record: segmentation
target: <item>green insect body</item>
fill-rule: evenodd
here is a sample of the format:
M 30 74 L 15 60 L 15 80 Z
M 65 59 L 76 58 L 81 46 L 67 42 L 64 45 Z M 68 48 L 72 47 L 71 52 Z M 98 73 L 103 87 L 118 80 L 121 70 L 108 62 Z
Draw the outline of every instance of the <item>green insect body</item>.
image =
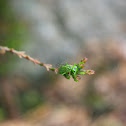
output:
M 60 63 L 61 65 L 58 69 L 58 73 L 63 75 L 65 78 L 70 79 L 71 75 L 72 77 L 74 80 L 74 81 L 78 81 L 80 79 L 79 75 L 86 74 L 86 73 L 89 74 L 94 74 L 94 71 L 92 70 L 80 70 L 83 68 L 85 61 L 86 63 L 87 58 L 85 58 L 81 60 L 78 64 L 74 65 L 69 64 L 65 63 Z
M 74 81 L 78 81 L 78 79 L 80 79 L 77 75 L 79 69 L 78 69 L 77 65 L 72 65 L 65 63 L 60 63 L 63 65 L 58 68 L 58 72 L 64 76 L 65 78 L 70 79 L 70 76 L 72 76 L 74 80 Z
M 69 79 L 72 74 L 72 76 L 73 78 L 77 78 L 75 76 L 77 72 L 78 69 L 76 65 L 70 65 L 66 63 L 62 63 L 63 65 L 58 68 L 58 72 L 64 76 L 65 78 Z M 75 80 L 76 79 L 74 79 L 74 80 Z

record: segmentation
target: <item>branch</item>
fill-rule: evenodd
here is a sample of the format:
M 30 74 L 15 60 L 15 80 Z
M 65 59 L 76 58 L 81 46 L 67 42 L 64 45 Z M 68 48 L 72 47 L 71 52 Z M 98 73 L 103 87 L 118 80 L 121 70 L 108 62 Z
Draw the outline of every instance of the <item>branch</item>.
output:
M 87 58 L 86 57 L 81 60 L 78 64 L 70 65 L 72 64 L 63 63 L 59 63 L 63 65 L 59 66 L 59 68 L 53 68 L 51 64 L 46 64 L 42 62 L 38 61 L 40 60 L 35 59 L 28 55 L 26 55 L 24 51 L 18 51 L 12 48 L 4 47 L 5 46 L 0 46 L 0 53 L 2 54 L 6 54 L 4 53 L 9 52 L 16 55 L 20 58 L 24 58 L 34 63 L 35 64 L 37 64 L 46 68 L 47 71 L 51 70 L 55 72 L 56 73 L 62 74 L 66 79 L 70 79 L 71 75 L 72 77 L 75 80 L 73 81 L 78 81 L 80 79 L 80 75 L 82 75 L 86 74 L 91 75 L 95 73 L 95 71 L 93 70 L 81 70 L 84 66 L 84 65 L 87 60 Z
M 2 54 L 6 54 L 4 53 L 9 52 L 16 55 L 20 58 L 24 58 L 34 63 L 35 64 L 37 64 L 46 68 L 47 71 L 51 70 L 57 73 L 57 68 L 53 68 L 51 64 L 46 64 L 42 62 L 38 61 L 40 60 L 35 59 L 30 56 L 24 53 L 26 52 L 22 51 L 18 51 L 12 48 L 4 47 L 5 46 L 0 46 L 0 53 Z

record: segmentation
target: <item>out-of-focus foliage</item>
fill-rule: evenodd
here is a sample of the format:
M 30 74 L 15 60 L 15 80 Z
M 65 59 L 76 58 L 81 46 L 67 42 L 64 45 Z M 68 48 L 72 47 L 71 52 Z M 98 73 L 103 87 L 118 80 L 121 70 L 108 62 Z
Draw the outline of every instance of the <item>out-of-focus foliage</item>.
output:
M 0 39 L 1 45 L 8 46 L 11 48 L 19 48 L 20 44 L 24 41 L 21 40 L 23 40 L 23 36 L 25 31 L 24 30 L 24 26 L 22 21 L 19 21 L 13 13 L 11 6 L 9 5 L 9 1 L 7 0 L 1 0 L 0 3 L 0 28 L 1 26 L 0 33 Z
M 42 96 L 41 96 L 39 91 L 30 89 L 31 90 L 26 90 L 25 92 L 21 93 L 19 97 L 17 98 L 21 99 L 19 101 L 22 112 L 24 112 L 28 111 L 33 108 L 37 106 L 38 105 L 40 105 L 43 101 L 43 100 Z
M 24 27 L 23 21 L 19 21 L 14 14 L 10 5 L 9 4 L 10 1 L 6 0 L 1 0 L 0 3 L 0 44 L 4 46 L 9 46 L 7 47 L 19 49 L 24 40 L 24 36 L 26 32 L 25 28 Z M 7 56 L 0 56 L 0 74 L 5 73 L 9 70 L 14 62 L 13 62 L 15 58 L 10 55 L 5 55 Z
M 19 49 L 20 47 L 23 43 L 26 32 L 26 28 L 24 26 L 23 20 L 18 20 L 18 19 L 13 12 L 9 2 L 11 2 L 8 0 L 0 0 L 0 45 L 7 46 L 11 48 L 13 47 L 14 48 Z M 7 114 L 8 108 L 7 108 L 3 105 L 6 95 L 7 94 L 1 93 L 5 90 L 7 90 L 8 89 L 3 89 L 2 82 L 2 78 L 6 75 L 13 70 L 14 63 L 16 58 L 13 56 L 9 54 L 5 55 L 0 55 L 0 81 L 1 79 L 0 88 L 0 96 L 1 101 L 0 106 L 0 120 L 1 120 L 5 119 L 8 115 Z M 3 84 L 4 86 L 4 83 Z
M 4 120 L 6 116 L 6 114 L 5 110 L 1 107 L 0 108 L 0 121 Z

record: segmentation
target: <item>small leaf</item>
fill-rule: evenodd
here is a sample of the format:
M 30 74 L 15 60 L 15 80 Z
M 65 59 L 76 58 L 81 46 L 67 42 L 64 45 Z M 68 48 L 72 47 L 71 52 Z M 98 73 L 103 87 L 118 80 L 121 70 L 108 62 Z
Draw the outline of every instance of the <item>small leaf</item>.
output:
M 87 70 L 82 70 L 78 72 L 81 76 L 82 75 L 86 74 Z
M 62 65 L 67 65 L 67 63 L 58 63 Z
M 82 59 L 79 63 L 78 65 L 77 63 L 77 67 L 80 69 L 82 69 L 83 68 L 85 63 L 87 60 L 86 56 L 85 58 Z
M 95 71 L 93 70 L 86 70 L 86 73 L 89 75 L 95 74 Z

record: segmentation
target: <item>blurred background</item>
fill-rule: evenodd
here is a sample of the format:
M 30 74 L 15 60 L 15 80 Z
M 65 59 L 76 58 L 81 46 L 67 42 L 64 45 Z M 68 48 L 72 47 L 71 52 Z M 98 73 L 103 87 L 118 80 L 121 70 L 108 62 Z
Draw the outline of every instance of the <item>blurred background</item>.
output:
M 126 0 L 47 0 L 0 0 L 0 45 L 24 51 L 31 56 L 45 63 L 51 64 L 56 68 L 60 62 L 67 62 L 72 64 L 77 63 L 84 57 L 88 58 L 85 69 L 89 68 L 95 70 L 95 75 L 87 76 L 82 76 L 80 82 L 74 82 L 72 78 L 68 80 L 61 75 L 57 75 L 51 71 L 47 72 L 44 68 L 34 64 L 24 59 L 20 59 L 16 56 L 10 54 L 0 55 L 0 126 L 78 126 L 126 126 L 126 55 Z

